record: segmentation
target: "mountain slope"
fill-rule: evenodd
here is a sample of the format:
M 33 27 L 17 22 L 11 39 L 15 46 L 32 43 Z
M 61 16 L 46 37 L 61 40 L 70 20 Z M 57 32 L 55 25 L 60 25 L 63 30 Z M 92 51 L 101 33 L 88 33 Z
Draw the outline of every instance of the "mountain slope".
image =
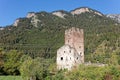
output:
M 119 24 L 120 22 L 120 14 L 107 14 L 106 16 L 118 22 Z
M 74 10 L 73 9 L 70 13 L 73 15 L 76 15 L 74 14 L 78 15 L 82 13 L 87 13 L 85 12 L 96 14 L 100 16 L 104 16 L 103 15 L 102 13 L 92 9 L 87 7 L 81 7 L 79 8 L 78 8 Z
M 77 27 L 82 28 L 84 29 L 85 37 L 85 54 L 94 53 L 99 45 L 101 45 L 103 41 L 107 40 L 110 44 L 105 45 L 110 48 L 107 49 L 111 48 L 114 50 L 119 47 L 120 47 L 120 25 L 113 20 L 112 20 L 109 18 L 108 18 L 98 11 L 88 8 L 82 7 L 84 8 L 78 8 L 70 12 L 64 11 L 56 11 L 52 13 L 45 12 L 31 13 L 25 18 L 18 18 L 17 21 L 16 25 L 13 25 L 7 26 L 2 30 L 0 32 L 0 47 L 6 49 L 4 50 L 16 49 L 22 51 L 24 51 L 24 53 L 28 54 L 33 57 L 33 58 L 38 56 L 46 58 L 51 58 L 55 57 L 56 53 L 56 50 L 64 44 L 64 31 L 69 28 L 72 27 Z M 81 12 L 79 11 L 87 10 L 85 9 L 89 9 L 87 11 Z M 81 13 L 76 13 L 77 10 L 79 12 Z M 112 53 L 110 52 L 108 51 L 108 53 Z M 60 15 L 57 14 L 61 13 L 60 14 Z M 61 16 L 62 14 L 62 18 Z

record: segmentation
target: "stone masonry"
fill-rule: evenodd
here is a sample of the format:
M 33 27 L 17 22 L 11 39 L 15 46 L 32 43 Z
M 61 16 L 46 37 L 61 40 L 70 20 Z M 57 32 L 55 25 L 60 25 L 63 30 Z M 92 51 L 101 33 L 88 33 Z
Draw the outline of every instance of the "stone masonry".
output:
M 65 42 L 64 46 L 63 46 L 57 50 L 57 68 L 60 69 L 66 69 L 70 70 L 77 67 L 78 65 L 84 63 L 84 34 L 83 29 L 80 29 L 78 28 L 73 27 L 65 31 Z

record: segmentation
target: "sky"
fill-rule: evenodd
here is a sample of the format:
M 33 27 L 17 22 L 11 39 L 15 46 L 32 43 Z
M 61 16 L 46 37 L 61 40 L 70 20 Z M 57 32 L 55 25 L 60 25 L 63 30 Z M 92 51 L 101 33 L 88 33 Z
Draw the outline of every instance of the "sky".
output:
M 21 17 L 25 17 L 26 16 L 28 12 L 38 12 L 43 11 L 50 12 L 58 10 L 63 10 L 70 11 L 76 9 L 74 8 L 84 7 L 88 7 L 99 11 L 103 13 L 104 14 L 120 14 L 120 0 L 0 0 L 0 26 L 4 27 L 4 26 L 13 24 L 16 19 Z

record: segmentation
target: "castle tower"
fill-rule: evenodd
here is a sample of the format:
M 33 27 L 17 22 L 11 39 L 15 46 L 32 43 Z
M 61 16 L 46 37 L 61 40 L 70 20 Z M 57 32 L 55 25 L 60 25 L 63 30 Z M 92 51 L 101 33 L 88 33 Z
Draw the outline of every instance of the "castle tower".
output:
M 78 28 L 73 27 L 65 31 L 65 45 L 58 49 L 57 52 L 57 60 L 56 58 L 57 64 L 57 68 L 60 69 L 66 69 L 70 70 L 74 67 L 78 66 L 80 64 L 84 63 L 84 34 L 83 29 L 80 29 Z
M 65 31 L 65 44 L 69 45 L 70 47 L 74 47 L 78 53 L 81 57 L 81 60 L 83 64 L 84 62 L 84 34 L 83 29 L 80 29 L 78 28 L 73 27 Z

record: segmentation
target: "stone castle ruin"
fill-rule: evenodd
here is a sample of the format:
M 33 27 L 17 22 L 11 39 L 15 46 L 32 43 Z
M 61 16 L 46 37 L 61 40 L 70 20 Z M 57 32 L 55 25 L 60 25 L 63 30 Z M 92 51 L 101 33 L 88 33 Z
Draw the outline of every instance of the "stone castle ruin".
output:
M 60 69 L 66 69 L 71 70 L 71 69 L 76 67 L 80 64 L 84 63 L 84 34 L 83 29 L 80 29 L 78 28 L 73 27 L 65 31 L 65 43 L 62 47 L 57 50 L 57 68 Z

